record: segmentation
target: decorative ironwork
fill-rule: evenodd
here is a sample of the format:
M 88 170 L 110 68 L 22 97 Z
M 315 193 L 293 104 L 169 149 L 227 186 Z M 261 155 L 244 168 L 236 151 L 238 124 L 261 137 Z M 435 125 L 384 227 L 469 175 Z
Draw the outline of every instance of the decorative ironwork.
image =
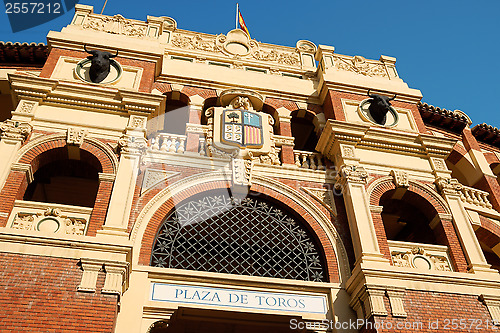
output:
M 260 276 L 313 281 L 325 281 L 324 265 L 318 248 L 308 232 L 298 221 L 275 206 L 258 198 L 245 198 L 241 199 L 224 195 L 213 195 L 184 203 L 167 217 L 160 228 L 152 251 L 151 264 L 153 266 L 256 276 Z

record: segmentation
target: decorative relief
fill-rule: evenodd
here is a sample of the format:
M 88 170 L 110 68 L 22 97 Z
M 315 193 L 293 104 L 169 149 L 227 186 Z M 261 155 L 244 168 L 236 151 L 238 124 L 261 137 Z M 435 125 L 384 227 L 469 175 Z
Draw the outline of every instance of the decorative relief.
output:
M 277 47 L 266 47 L 254 40 L 250 40 L 245 33 L 237 29 L 230 31 L 227 35 L 221 34 L 213 36 L 199 34 L 179 33 L 174 33 L 171 43 L 174 47 L 190 50 L 196 50 L 206 52 L 224 54 L 234 59 L 251 58 L 261 61 L 268 62 L 272 62 L 283 65 L 301 67 L 299 51 L 303 51 L 298 49 L 288 52 Z M 238 68 L 243 66 L 236 64 L 235 67 Z M 309 49 L 305 52 L 310 52 Z M 306 48 L 305 44 L 303 47 Z
M 274 141 L 275 145 L 279 147 L 284 145 L 289 146 L 294 146 L 294 142 L 295 138 L 293 137 L 284 136 L 278 135 L 273 135 L 272 137 Z
M 487 295 L 482 294 L 479 299 L 485 304 L 491 317 L 492 321 L 494 325 L 499 326 L 500 324 L 500 297 Z
M 167 180 L 172 177 L 179 174 L 179 172 L 169 171 L 150 169 L 146 169 L 141 187 L 141 195 L 150 189 L 160 184 L 164 183 L 165 186 L 162 187 L 167 188 Z
M 451 267 L 448 260 L 445 256 L 434 255 L 427 252 L 424 248 L 420 247 L 415 247 L 405 252 L 392 251 L 391 253 L 392 259 L 394 266 L 401 267 L 406 267 L 430 270 L 445 271 L 452 271 Z
M 31 114 L 33 111 L 35 106 L 35 102 L 31 102 L 23 101 L 18 109 L 19 112 L 27 114 Z
M 394 183 L 397 188 L 401 187 L 408 188 L 409 186 L 408 174 L 406 172 L 402 171 L 395 170 L 391 170 L 391 175 L 393 178 Z
M 198 50 L 209 52 L 217 52 L 219 51 L 215 43 L 215 37 L 209 38 L 203 38 L 199 33 L 191 37 L 179 33 L 175 33 L 173 37 L 171 42 L 174 46 L 185 49 Z
M 368 176 L 368 174 L 364 168 L 360 166 L 350 165 L 342 165 L 340 168 L 340 172 L 336 176 L 336 181 L 335 188 L 343 187 L 347 183 L 355 183 L 366 184 Z
M 295 53 L 281 52 L 274 50 L 266 51 L 262 50 L 258 50 L 251 54 L 254 58 L 258 60 L 263 61 L 278 62 L 276 63 L 292 66 L 300 66 L 300 60 L 299 55 Z
M 146 117 L 138 116 L 131 116 L 130 120 L 129 121 L 129 126 L 133 128 L 137 128 L 141 129 L 146 128 L 146 123 L 147 119 Z
M 296 47 L 298 51 L 308 53 L 315 53 L 317 49 L 317 48 L 315 44 L 309 41 L 305 40 L 301 40 L 297 42 Z
M 126 19 L 121 15 L 118 14 L 111 17 L 109 16 L 88 16 L 83 26 L 84 29 L 88 29 L 105 32 L 113 34 L 118 34 L 125 35 L 133 37 L 145 37 L 146 33 L 147 25 L 143 23 L 139 23 L 129 19 Z
M 260 163 L 271 165 L 281 165 L 281 163 L 278 152 L 277 148 L 273 145 L 271 145 L 270 152 L 267 154 L 260 155 L 259 158 Z
M 442 159 L 433 158 L 432 160 L 434 164 L 436 170 L 447 170 L 447 168 L 444 160 Z
M 379 63 L 374 63 L 367 61 L 364 57 L 360 56 L 348 57 L 342 57 L 334 54 L 334 65 L 337 69 L 341 70 L 348 71 L 367 76 L 375 76 L 388 77 L 387 73 L 383 64 Z
M 70 145 L 75 145 L 79 147 L 83 142 L 88 132 L 87 130 L 80 128 L 74 128 L 70 127 L 67 131 L 67 144 Z
M 4 139 L 5 138 L 14 139 L 24 141 L 31 132 L 33 127 L 27 123 L 22 123 L 15 121 L 9 119 L 3 122 L 0 122 L 0 138 Z
M 227 159 L 233 158 L 239 155 L 237 151 L 230 153 L 218 149 L 213 145 L 214 137 L 214 128 L 213 109 L 208 109 L 205 113 L 208 119 L 208 129 L 205 143 L 206 155 L 211 157 Z
M 205 134 L 209 133 L 208 132 L 208 127 L 205 125 L 195 124 L 189 123 L 187 124 L 186 125 L 186 133 Z
M 255 112 L 262 107 L 263 99 L 258 93 L 242 89 L 230 89 L 222 92 L 220 96 L 222 107 L 211 108 L 205 111 L 207 119 L 207 131 L 205 145 L 207 156 L 229 159 L 234 158 L 241 158 L 270 165 L 279 165 L 281 164 L 276 146 L 272 138 L 274 119 L 270 116 L 261 112 Z
M 313 188 L 308 188 L 302 187 L 302 191 L 303 190 L 321 203 L 324 207 L 328 209 L 332 214 L 337 215 L 336 207 L 335 205 L 332 191 L 327 189 Z
M 460 194 L 458 192 L 462 190 L 463 186 L 464 185 L 460 184 L 458 180 L 454 178 L 450 178 L 438 177 L 435 181 L 435 183 L 438 188 L 441 192 L 442 193 L 446 195 L 456 195 Z
M 342 153 L 342 157 L 347 158 L 354 158 L 355 156 L 354 149 L 355 148 L 351 146 L 341 145 Z
M 407 313 L 404 308 L 404 302 L 403 302 L 405 291 L 398 288 L 387 289 L 386 293 L 389 299 L 391 310 L 392 315 L 395 317 L 407 317 Z
M 136 137 L 127 135 L 123 135 L 118 141 L 118 147 L 120 148 L 120 152 L 122 153 L 133 154 L 141 154 L 145 151 L 147 147 L 147 143 L 145 139 L 141 137 Z
M 234 109 L 241 109 L 248 110 L 253 109 L 252 105 L 248 97 L 242 96 L 238 96 L 233 99 L 230 104 Z
M 233 158 L 231 163 L 232 171 L 232 176 L 234 185 L 249 186 L 250 182 L 251 166 L 252 162 L 249 160 L 244 160 L 240 158 Z
M 60 232 L 73 235 L 84 235 L 85 230 L 87 223 L 86 219 L 69 217 L 67 215 L 63 215 L 59 208 L 52 208 L 48 207 L 44 212 L 32 213 L 17 213 L 12 223 L 12 228 L 22 230 L 32 230 L 58 233 Z

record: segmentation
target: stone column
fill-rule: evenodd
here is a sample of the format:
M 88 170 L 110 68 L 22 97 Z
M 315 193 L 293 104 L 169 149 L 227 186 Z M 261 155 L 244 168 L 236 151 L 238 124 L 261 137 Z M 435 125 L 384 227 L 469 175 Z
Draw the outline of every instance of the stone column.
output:
M 0 164 L 0 188 L 2 188 L 8 175 L 17 152 L 26 138 L 31 133 L 32 129 L 31 125 L 29 123 L 10 120 L 5 121 L 0 123 L 0 161 L 3 161 Z
M 459 239 L 466 256 L 469 271 L 475 273 L 489 273 L 498 274 L 495 270 L 491 269 L 485 258 L 479 243 L 472 227 L 468 220 L 466 211 L 461 202 L 460 197 L 460 191 L 462 186 L 456 179 L 439 177 L 435 182 L 438 188 L 446 199 L 452 213 L 453 223 Z
M 357 263 L 364 263 L 368 262 L 377 263 L 389 264 L 389 260 L 385 259 L 380 251 L 376 233 L 370 210 L 368 196 L 365 189 L 366 180 L 368 175 L 363 167 L 352 165 L 342 165 L 339 169 L 337 176 L 335 187 L 342 190 L 347 213 L 350 231 L 352 236 Z
M 146 148 L 146 141 L 144 137 L 127 135 L 121 137 L 118 143 L 121 150 L 119 163 L 107 214 L 105 223 L 102 230 L 97 231 L 97 235 L 111 235 L 128 237 L 127 229 L 136 183 L 141 155 Z

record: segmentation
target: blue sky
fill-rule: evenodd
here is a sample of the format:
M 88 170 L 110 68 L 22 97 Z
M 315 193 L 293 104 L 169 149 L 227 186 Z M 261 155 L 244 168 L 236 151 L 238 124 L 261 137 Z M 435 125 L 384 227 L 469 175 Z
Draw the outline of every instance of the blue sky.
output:
M 338 54 L 359 55 L 376 60 L 382 54 L 396 57 L 398 73 L 409 86 L 423 91 L 423 102 L 451 110 L 459 109 L 467 113 L 475 124 L 484 122 L 500 128 L 500 103 L 495 101 L 500 95 L 500 0 L 456 1 L 443 0 L 435 1 L 426 0 L 414 1 L 389 0 L 327 1 L 283 1 L 239 0 L 240 8 L 252 37 L 262 42 L 292 46 L 302 38 L 315 43 L 334 46 Z M 139 1 L 109 0 L 103 14 L 112 15 L 119 13 L 128 18 L 146 20 L 147 15 L 173 17 L 177 22 L 179 28 L 215 34 L 225 33 L 235 27 L 235 1 L 161 1 L 145 0 Z M 12 33 L 6 15 L 3 10 L 0 14 L 0 41 L 46 42 L 45 37 L 49 30 L 59 30 L 70 22 L 73 11 L 47 23 L 22 32 Z M 83 4 L 93 5 L 95 12 L 100 13 L 105 0 L 93 1 L 79 1 Z

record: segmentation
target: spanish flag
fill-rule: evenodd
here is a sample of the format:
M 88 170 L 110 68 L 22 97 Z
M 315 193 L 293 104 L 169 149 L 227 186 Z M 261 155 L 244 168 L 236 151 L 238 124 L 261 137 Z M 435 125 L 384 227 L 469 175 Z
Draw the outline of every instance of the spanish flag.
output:
M 239 9 L 239 6 L 237 10 L 238 12 L 238 21 L 240 28 L 244 31 L 245 31 L 249 38 L 250 38 L 250 34 L 248 29 L 246 25 Z

